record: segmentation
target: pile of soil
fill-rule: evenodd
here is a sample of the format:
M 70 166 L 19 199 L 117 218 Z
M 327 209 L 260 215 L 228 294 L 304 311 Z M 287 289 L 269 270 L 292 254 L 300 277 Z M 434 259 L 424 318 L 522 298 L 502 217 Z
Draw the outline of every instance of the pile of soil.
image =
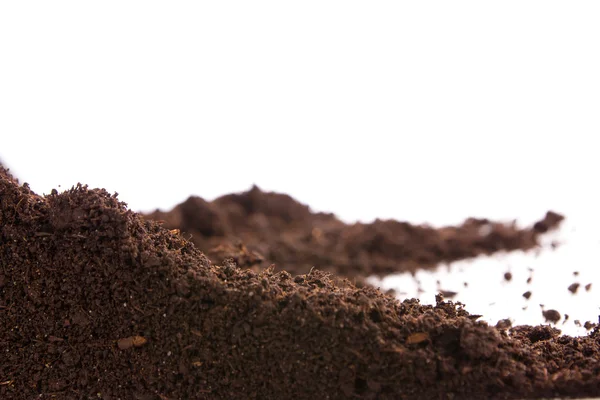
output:
M 374 289 L 335 284 L 320 270 L 294 277 L 285 272 L 243 270 L 231 263 L 213 265 L 199 250 L 180 235 L 134 213 L 106 191 L 79 185 L 70 190 L 42 197 L 21 186 L 0 167 L 0 399 L 189 399 L 194 398 L 219 399 L 337 399 L 528 398 L 600 395 L 600 330 L 596 327 L 587 337 L 558 336 L 558 330 L 545 326 L 498 329 L 478 320 L 457 303 L 445 302 L 439 297 L 436 306 L 421 305 L 417 300 L 398 301 Z
M 162 221 L 167 228 L 181 230 L 201 250 L 218 264 L 232 257 L 239 266 L 259 270 L 268 267 L 273 263 L 294 275 L 307 273 L 314 267 L 349 278 L 383 275 L 434 267 L 443 262 L 449 262 L 505 250 L 528 250 L 537 246 L 539 235 L 558 226 L 563 219 L 562 215 L 549 211 L 544 218 L 529 228 L 519 229 L 514 222 L 509 224 L 495 222 L 485 219 L 468 218 L 461 226 L 436 228 L 391 220 L 377 220 L 370 224 L 358 223 L 348 225 L 331 214 L 311 212 L 309 207 L 284 194 L 262 192 L 257 186 L 246 192 L 227 195 L 210 202 L 198 197 L 191 197 L 168 212 L 156 211 L 147 218 Z

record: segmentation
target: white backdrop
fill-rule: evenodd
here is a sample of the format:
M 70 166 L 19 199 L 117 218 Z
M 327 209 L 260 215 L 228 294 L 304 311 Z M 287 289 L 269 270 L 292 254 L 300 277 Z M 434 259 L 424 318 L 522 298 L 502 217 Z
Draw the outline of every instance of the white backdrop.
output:
M 600 2 L 519 1 L 487 2 L 474 1 L 370 2 L 321 0 L 296 2 L 269 1 L 171 2 L 143 1 L 41 1 L 0 3 L 0 159 L 39 193 L 81 182 L 115 191 L 134 209 L 170 208 L 193 193 L 210 198 L 257 184 L 264 189 L 287 192 L 319 211 L 333 211 L 347 221 L 394 218 L 437 225 L 459 222 L 469 215 L 532 222 L 550 208 L 566 214 L 578 226 L 596 236 L 595 223 L 600 220 L 597 173 L 600 169 L 596 139 L 600 126 Z

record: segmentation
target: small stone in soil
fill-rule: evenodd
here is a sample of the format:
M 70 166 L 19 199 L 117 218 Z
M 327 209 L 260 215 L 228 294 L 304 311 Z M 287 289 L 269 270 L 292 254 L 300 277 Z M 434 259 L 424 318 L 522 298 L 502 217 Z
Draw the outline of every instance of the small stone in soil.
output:
M 424 332 L 420 332 L 412 334 L 406 338 L 406 344 L 416 344 L 421 343 L 429 339 L 429 334 Z

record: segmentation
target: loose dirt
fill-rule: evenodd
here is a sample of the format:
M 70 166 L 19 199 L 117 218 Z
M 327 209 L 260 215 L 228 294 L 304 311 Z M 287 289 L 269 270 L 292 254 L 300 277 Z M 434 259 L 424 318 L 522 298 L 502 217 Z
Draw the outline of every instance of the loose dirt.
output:
M 467 312 L 461 303 L 445 302 L 439 295 L 436 306 L 421 305 L 416 299 L 400 302 L 374 289 L 335 284 L 326 273 L 316 270 L 297 276 L 268 269 L 258 272 L 241 269 L 231 262 L 214 264 L 183 236 L 131 211 L 113 194 L 79 185 L 63 193 L 39 196 L 0 170 L 0 398 L 5 399 L 252 399 L 432 399 L 529 398 L 600 395 L 600 330 L 596 327 L 586 337 L 559 336 L 559 330 L 546 326 L 495 329 Z
M 262 192 L 257 186 L 246 192 L 227 195 L 210 202 L 198 197 L 191 197 L 168 212 L 156 211 L 146 217 L 163 222 L 165 227 L 180 230 L 217 264 L 232 257 L 240 267 L 254 267 L 258 271 L 274 264 L 277 269 L 284 269 L 292 274 L 306 274 L 314 267 L 348 278 L 362 278 L 372 275 L 385 275 L 435 267 L 439 264 L 501 251 L 526 250 L 537 247 L 540 235 L 558 226 L 563 219 L 562 215 L 549 211 L 544 218 L 529 228 L 520 229 L 515 223 L 500 223 L 485 219 L 469 218 L 462 225 L 437 228 L 392 220 L 377 220 L 372 223 L 346 224 L 331 214 L 315 213 L 288 195 Z

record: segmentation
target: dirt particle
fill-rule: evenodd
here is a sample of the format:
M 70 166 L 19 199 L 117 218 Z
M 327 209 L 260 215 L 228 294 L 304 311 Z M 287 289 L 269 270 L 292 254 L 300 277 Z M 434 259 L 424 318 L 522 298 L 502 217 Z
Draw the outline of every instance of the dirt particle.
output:
M 578 289 L 580 285 L 579 283 L 572 283 L 572 284 L 568 286 L 568 289 L 572 294 L 576 294 Z
M 584 326 L 585 329 L 589 331 L 590 330 L 597 326 L 597 324 L 590 321 L 586 321 L 583 326 Z
M 504 330 L 508 329 L 512 327 L 512 321 L 509 319 L 500 319 L 495 326 L 497 329 Z
M 534 230 L 540 233 L 544 233 L 561 222 L 565 217 L 555 212 L 548 211 L 544 219 L 535 223 L 533 227 Z
M 522 296 L 526 299 L 529 299 L 531 297 L 532 293 L 531 291 L 528 291 L 524 292 Z
M 429 339 L 429 334 L 424 332 L 417 332 L 419 333 L 414 333 L 407 337 L 406 342 L 408 344 L 416 344 L 421 343 Z
M 456 296 L 458 293 L 458 292 L 447 290 L 440 290 L 439 292 L 443 297 L 444 298 L 451 298 L 449 299 L 456 297 Z
M 140 347 L 146 344 L 147 343 L 147 339 L 141 336 L 130 336 L 132 337 L 123 338 L 118 340 L 117 343 L 119 349 L 124 350 L 128 349 L 132 347 Z
M 593 283 L 589 283 L 585 285 L 585 290 L 589 292 L 591 290 L 592 284 Z
M 558 311 L 553 309 L 548 309 L 550 310 L 543 310 L 542 312 L 544 319 L 545 317 L 546 322 L 551 322 L 555 324 L 561 319 L 561 315 Z
M 513 276 L 511 272 L 505 272 L 504 275 L 504 279 L 507 281 L 511 281 Z

